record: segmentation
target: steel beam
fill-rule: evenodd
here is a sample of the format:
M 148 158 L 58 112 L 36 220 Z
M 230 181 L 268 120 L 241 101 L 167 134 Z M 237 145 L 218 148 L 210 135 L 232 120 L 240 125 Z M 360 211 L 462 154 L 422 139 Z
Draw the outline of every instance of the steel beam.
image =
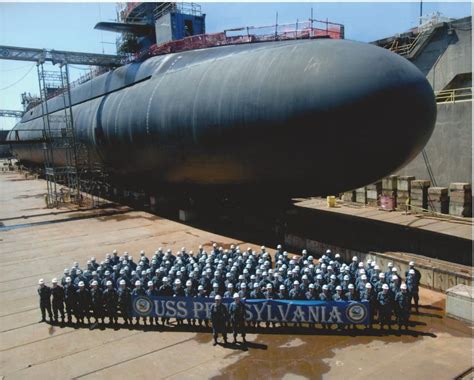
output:
M 66 64 L 64 63 L 72 64 L 96 66 L 117 67 L 122 65 L 122 58 L 116 55 L 111 55 L 91 53 L 67 51 L 52 50 L 0 45 L 0 59 L 10 60 L 27 61 L 41 63 L 48 61 L 54 64 Z
M 0 117 L 8 117 L 21 118 L 23 115 L 24 111 L 14 110 L 8 110 L 0 109 Z

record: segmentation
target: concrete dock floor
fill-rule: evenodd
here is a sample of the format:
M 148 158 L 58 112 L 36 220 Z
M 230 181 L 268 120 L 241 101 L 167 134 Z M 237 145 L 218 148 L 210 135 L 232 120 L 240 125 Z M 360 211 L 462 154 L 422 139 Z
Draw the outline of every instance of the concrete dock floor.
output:
M 413 318 L 416 324 L 409 333 L 387 335 L 376 330 L 370 334 L 360 329 L 354 334 L 316 331 L 312 334 L 263 329 L 248 336 L 249 350 L 211 346 L 211 336 L 208 332 L 178 331 L 172 327 L 166 331 L 135 329 L 94 329 L 52 326 L 38 322 L 40 315 L 36 290 L 38 279 L 42 277 L 50 284 L 51 278 L 62 275 L 63 269 L 78 260 L 82 266 L 91 255 L 100 258 L 112 250 L 127 251 L 137 257 L 141 248 L 150 254 L 159 247 L 196 249 L 199 244 L 209 245 L 213 242 L 223 245 L 259 246 L 265 242 L 241 242 L 230 236 L 221 236 L 143 212 L 134 211 L 124 207 L 109 207 L 96 211 L 50 210 L 44 208 L 45 181 L 28 180 L 16 173 L 1 173 L 0 178 L 0 305 L 0 377 L 8 378 L 66 379 L 71 378 L 115 378 L 172 378 L 176 379 L 229 378 L 235 379 L 258 378 L 280 379 L 284 378 L 379 379 L 452 379 L 472 366 L 472 327 L 444 316 L 445 295 L 424 289 L 421 293 L 422 312 Z

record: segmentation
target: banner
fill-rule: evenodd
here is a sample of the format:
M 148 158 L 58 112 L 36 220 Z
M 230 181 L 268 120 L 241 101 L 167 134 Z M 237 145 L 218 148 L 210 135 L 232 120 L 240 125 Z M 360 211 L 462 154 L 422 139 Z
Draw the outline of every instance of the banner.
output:
M 340 302 L 279 300 L 261 299 L 247 299 L 242 301 L 246 308 L 246 320 L 253 321 L 285 322 L 294 323 L 335 323 L 358 324 L 369 324 L 370 311 L 368 302 Z M 133 317 L 163 317 L 183 319 L 210 319 L 210 307 L 214 302 L 213 298 L 189 297 L 156 297 L 137 296 L 132 297 Z M 221 299 L 224 305 L 229 306 L 233 299 Z

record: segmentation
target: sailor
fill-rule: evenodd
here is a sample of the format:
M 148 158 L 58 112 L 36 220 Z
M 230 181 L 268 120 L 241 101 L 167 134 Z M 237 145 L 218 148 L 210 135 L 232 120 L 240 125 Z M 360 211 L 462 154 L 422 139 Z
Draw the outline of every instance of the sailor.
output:
M 326 284 L 325 283 L 322 287 L 322 291 L 319 296 L 320 300 L 323 301 L 330 301 L 332 300 L 332 296 L 329 291 L 328 285 Z M 322 327 L 325 329 L 331 329 L 331 324 L 321 323 Z
M 90 295 L 88 291 L 85 287 L 83 280 L 78 283 L 78 289 L 76 292 L 76 309 L 75 313 L 78 323 L 84 323 L 84 319 L 85 317 L 90 325 L 90 317 L 89 313 L 90 307 Z
M 324 284 L 322 287 L 322 291 L 319 296 L 319 299 L 322 301 L 330 301 L 332 300 L 332 296 L 330 292 L 327 284 Z
M 58 321 L 58 311 L 61 317 L 61 322 L 63 323 L 65 322 L 64 301 L 64 288 L 58 284 L 58 280 L 54 277 L 52 280 L 52 286 L 51 290 L 52 298 L 52 308 L 54 320 L 56 324 Z
M 162 284 L 158 291 L 158 295 L 161 297 L 171 297 L 175 294 L 173 288 L 169 282 L 169 281 L 168 277 L 163 277 L 162 282 Z M 171 318 L 166 317 L 162 317 L 161 320 L 162 324 L 168 323 L 169 325 L 170 319 Z
M 222 304 L 222 298 L 218 293 L 215 297 L 215 303 L 211 306 L 210 311 L 212 326 L 214 342 L 214 346 L 218 344 L 218 334 L 222 334 L 225 344 L 227 344 L 227 334 L 226 329 L 227 321 L 229 320 L 229 316 L 228 311 L 224 304 Z
M 153 303 L 153 297 L 154 297 L 158 296 L 158 292 L 155 287 L 153 281 L 149 280 L 147 284 L 148 287 L 145 293 L 146 293 L 146 295 Z M 159 320 L 157 316 L 153 317 L 154 316 L 150 316 L 149 319 L 150 325 L 153 325 L 153 320 L 157 326 L 159 324 Z
M 215 281 L 212 285 L 212 290 L 209 295 L 210 298 L 215 298 L 215 296 L 219 294 L 219 284 L 216 282 Z
M 387 284 L 383 284 L 381 292 L 377 294 L 377 299 L 379 307 L 379 319 L 380 327 L 383 331 L 385 325 L 387 325 L 390 330 L 391 328 L 392 302 L 392 299 L 389 291 L 389 287 Z
M 234 293 L 233 297 L 234 301 L 230 306 L 229 309 L 230 318 L 232 326 L 234 342 L 232 343 L 237 344 L 237 335 L 241 334 L 244 345 L 246 342 L 245 335 L 246 337 L 245 324 L 245 317 L 246 311 L 245 306 L 243 302 L 241 302 L 240 297 L 238 293 Z
M 174 283 L 175 283 L 174 293 L 174 297 L 183 297 L 185 296 L 185 292 L 183 287 L 181 285 L 181 280 L 178 278 L 177 278 Z M 178 325 L 182 325 L 183 323 L 183 319 L 181 318 L 176 317 L 176 321 Z
M 408 330 L 409 318 L 411 305 L 410 304 L 410 296 L 407 290 L 407 285 L 403 282 L 400 287 L 400 291 L 396 294 L 395 298 L 395 302 L 396 312 L 399 330 L 404 325 L 406 330 Z
M 335 290 L 336 290 L 334 295 L 332 296 L 332 300 L 335 302 L 344 302 L 344 296 L 342 288 L 340 285 L 338 285 Z M 343 323 L 338 323 L 337 325 L 337 329 L 340 330 L 344 327 L 346 327 L 346 328 L 350 325 L 341 324 Z
M 289 299 L 288 291 L 287 290 L 284 284 L 281 284 L 279 287 L 278 299 L 282 299 L 285 300 Z
M 347 287 L 348 291 L 346 292 L 345 297 L 347 301 L 359 301 L 359 298 L 357 293 L 356 293 L 354 285 L 351 282 Z
M 248 291 L 247 286 L 245 282 L 244 282 L 240 284 L 239 296 L 241 299 L 245 299 L 249 297 L 250 295 L 250 293 Z
M 234 294 L 233 289 L 233 285 L 232 283 L 228 283 L 227 287 L 227 291 L 224 293 L 223 298 L 232 298 L 233 292 Z
M 47 311 L 48 315 L 50 322 L 54 322 L 53 321 L 51 306 L 51 288 L 50 288 L 46 285 L 45 284 L 43 279 L 38 280 L 39 287 L 37 290 L 38 294 L 40 298 L 40 306 L 42 317 L 41 321 L 39 322 L 45 322 L 46 320 L 45 315 Z
M 332 300 L 336 302 L 341 302 L 345 301 L 343 292 L 342 291 L 342 287 L 339 285 L 337 285 L 335 290 L 336 290 L 335 294 L 333 295 Z
M 415 269 L 409 269 L 408 274 L 406 278 L 406 282 L 407 288 L 409 292 L 410 298 L 410 305 L 411 303 L 411 299 L 415 300 L 414 301 L 414 305 L 417 313 L 419 312 L 419 283 L 417 279 L 418 278 Z
M 70 273 L 68 268 L 65 268 L 64 270 L 64 274 L 61 280 L 61 285 L 64 287 L 66 284 L 66 278 L 69 277 L 70 277 Z
M 290 290 L 289 295 L 289 299 L 294 300 L 299 300 L 303 299 L 303 297 L 300 290 L 300 284 L 298 280 L 295 280 L 293 283 L 293 288 Z
M 414 271 L 415 279 L 416 279 L 418 284 L 420 283 L 421 278 L 421 274 L 419 270 L 415 268 L 415 263 L 414 261 L 410 261 L 409 263 L 409 267 L 407 271 L 405 273 L 405 278 L 408 277 L 410 270 L 412 270 Z
M 393 297 L 399 292 L 401 283 L 399 276 L 395 275 L 392 275 L 391 280 L 389 287 Z M 394 267 L 393 269 L 395 269 Z
M 308 285 L 308 290 L 305 295 L 305 296 L 307 300 L 319 300 L 319 295 L 316 293 L 314 284 L 312 283 Z
M 124 320 L 125 325 L 131 324 L 132 320 L 130 314 L 131 316 L 131 295 L 130 291 L 126 286 L 126 281 L 122 279 L 119 283 L 118 296 L 118 303 L 121 315 Z
M 110 279 L 106 284 L 106 289 L 103 294 L 104 298 L 104 302 L 106 310 L 106 313 L 109 319 L 109 325 L 117 324 L 118 320 L 117 315 L 117 293 L 113 285 L 113 283 Z
M 271 283 L 267 283 L 265 289 L 266 287 L 264 294 L 266 299 L 272 299 L 276 298 L 276 296 L 273 289 L 273 285 Z
M 65 301 L 67 320 L 68 324 L 72 322 L 72 316 L 73 316 L 75 312 L 76 302 L 76 289 L 73 284 L 72 281 L 71 277 L 67 277 L 65 281 L 64 289 Z
M 98 281 L 94 280 L 91 283 L 90 293 L 91 303 L 92 315 L 95 319 L 95 323 L 99 323 L 99 318 L 102 324 L 104 323 L 103 308 L 104 308 L 102 292 L 98 285 Z
M 360 295 L 360 301 L 364 301 L 369 303 L 370 312 L 368 318 L 369 318 L 369 322 L 365 329 L 369 329 L 368 328 L 372 329 L 373 325 L 374 316 L 377 311 L 378 307 L 377 296 L 373 289 L 373 288 L 372 284 L 368 283 L 365 285 L 365 289 Z
M 140 296 L 144 296 L 146 295 L 145 291 L 142 287 L 141 282 L 142 281 L 138 280 L 136 281 L 135 282 L 135 287 L 132 291 L 131 295 L 135 297 Z M 135 320 L 135 325 L 138 325 L 140 320 L 140 318 L 138 315 Z M 143 317 L 144 324 L 146 325 L 146 317 Z

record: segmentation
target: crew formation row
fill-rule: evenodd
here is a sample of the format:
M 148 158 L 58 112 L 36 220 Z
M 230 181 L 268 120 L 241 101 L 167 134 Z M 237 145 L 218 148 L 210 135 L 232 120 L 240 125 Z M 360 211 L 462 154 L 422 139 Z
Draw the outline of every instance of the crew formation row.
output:
M 70 268 L 66 268 L 61 280 L 53 279 L 51 289 L 40 280 L 39 294 L 43 322 L 47 312 L 52 322 L 58 322 L 59 315 L 64 323 L 66 314 L 69 323 L 74 315 L 79 324 L 94 317 L 96 322 L 104 322 L 104 317 L 108 317 L 110 323 L 117 323 L 119 314 L 124 320 L 125 324 L 132 323 L 132 296 L 197 297 L 217 297 L 247 299 L 317 300 L 326 301 L 368 301 L 371 307 L 371 325 L 376 315 L 381 326 L 391 325 L 394 313 L 400 326 L 408 326 L 412 299 L 418 312 L 418 288 L 421 275 L 412 262 L 404 275 L 404 283 L 401 275 L 391 262 L 384 272 L 374 260 L 363 262 L 354 256 L 349 264 L 344 263 L 339 254 L 333 255 L 329 249 L 318 260 L 308 254 L 307 250 L 303 250 L 301 256 L 290 256 L 279 244 L 273 258 L 263 245 L 258 253 L 250 248 L 242 252 L 238 246 L 231 245 L 227 250 L 214 244 L 208 253 L 201 245 L 196 254 L 183 248 L 175 254 L 170 250 L 158 249 L 150 260 L 142 250 L 137 263 L 127 252 L 120 256 L 115 250 L 99 263 L 93 256 L 82 270 L 77 262 Z M 150 318 L 149 323 L 159 323 L 158 318 Z M 169 323 L 169 318 L 163 318 L 161 323 Z M 184 320 L 177 319 L 177 324 L 182 324 Z M 193 325 L 196 320 L 188 320 Z

